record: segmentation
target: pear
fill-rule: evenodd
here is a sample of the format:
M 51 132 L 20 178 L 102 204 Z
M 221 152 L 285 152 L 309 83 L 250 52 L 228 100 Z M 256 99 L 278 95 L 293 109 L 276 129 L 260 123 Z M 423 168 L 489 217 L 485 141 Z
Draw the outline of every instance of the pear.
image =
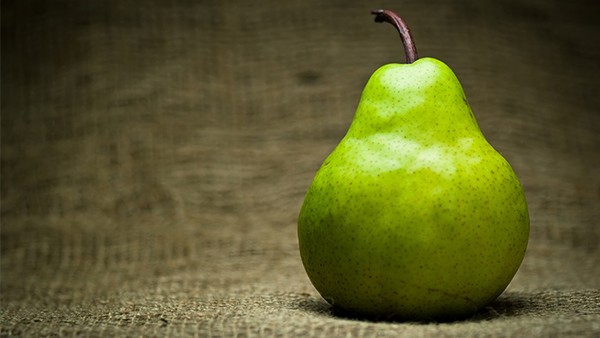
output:
M 376 70 L 367 83 L 348 131 L 316 173 L 305 197 L 298 219 L 298 236 L 301 258 L 309 279 L 323 298 L 339 310 L 359 316 L 402 320 L 435 321 L 468 317 L 498 297 L 512 280 L 522 261 L 527 247 L 529 232 L 529 216 L 523 189 L 511 166 L 486 140 L 476 121 L 457 77 L 446 64 L 433 58 L 418 58 L 410 32 L 401 18 L 390 10 L 375 10 L 376 22 L 390 22 L 400 32 L 407 59 L 407 64 L 387 64 Z

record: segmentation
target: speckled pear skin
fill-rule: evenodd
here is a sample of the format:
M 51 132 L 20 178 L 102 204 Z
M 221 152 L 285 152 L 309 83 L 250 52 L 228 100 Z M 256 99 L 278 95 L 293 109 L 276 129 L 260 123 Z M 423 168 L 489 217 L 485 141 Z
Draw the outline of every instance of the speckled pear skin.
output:
M 336 308 L 363 316 L 407 320 L 436 320 L 464 318 L 494 300 L 506 288 L 521 264 L 528 243 L 529 217 L 523 190 L 511 166 L 484 138 L 470 109 L 459 81 L 447 65 L 433 58 L 422 58 L 411 64 L 388 64 L 377 70 L 368 81 L 348 132 L 317 172 L 305 198 L 298 220 L 298 233 L 301 258 L 309 278 L 322 297 Z

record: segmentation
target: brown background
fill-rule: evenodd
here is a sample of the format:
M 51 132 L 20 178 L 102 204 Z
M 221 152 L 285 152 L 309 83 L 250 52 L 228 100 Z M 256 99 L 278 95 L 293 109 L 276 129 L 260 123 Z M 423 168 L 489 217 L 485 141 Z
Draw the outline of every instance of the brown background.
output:
M 600 205 L 599 107 L 600 46 L 597 1 L 382 1 L 243 1 L 232 3 L 214 1 L 42 1 L 2 1 L 1 323 L 0 336 L 342 336 L 432 336 L 590 336 L 600 334 L 600 269 L 598 259 Z M 435 324 L 369 322 L 340 316 L 321 299 L 308 281 L 299 259 L 295 223 L 304 194 L 318 166 L 346 132 L 365 82 L 377 66 L 404 60 L 398 36 L 391 26 L 372 23 L 371 7 L 393 8 L 407 19 L 421 56 L 433 56 L 447 62 L 460 78 L 481 127 L 489 140 L 513 165 L 526 190 L 532 223 L 529 251 L 517 275 L 502 298 L 467 321 Z

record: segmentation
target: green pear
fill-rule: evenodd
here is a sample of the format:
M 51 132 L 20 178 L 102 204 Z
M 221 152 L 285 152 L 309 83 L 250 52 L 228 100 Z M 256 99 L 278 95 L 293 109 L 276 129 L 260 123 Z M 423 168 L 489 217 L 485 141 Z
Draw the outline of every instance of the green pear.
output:
M 521 264 L 527 247 L 529 231 L 529 216 L 523 189 L 509 163 L 489 144 L 480 130 L 457 77 L 447 65 L 433 58 L 418 58 L 409 31 L 401 18 L 389 10 L 376 10 L 376 22 L 391 22 L 400 31 L 408 63 L 384 65 L 372 75 L 365 87 L 349 130 L 317 172 L 308 190 L 298 218 L 298 234 L 300 254 L 307 274 L 317 291 L 335 308 L 361 316 L 423 321 L 465 318 L 491 302 L 504 291 Z

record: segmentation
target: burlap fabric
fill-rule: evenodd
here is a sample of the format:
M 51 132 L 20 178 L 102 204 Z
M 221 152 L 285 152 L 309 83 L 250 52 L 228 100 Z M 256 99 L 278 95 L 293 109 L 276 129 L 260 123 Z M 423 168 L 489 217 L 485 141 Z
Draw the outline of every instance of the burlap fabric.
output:
M 598 2 L 564 1 L 348 1 L 142 1 L 2 1 L 1 323 L 0 336 L 165 337 L 188 336 L 383 336 L 598 336 L 600 332 L 599 204 L 600 200 L 600 126 Z M 491 143 L 512 163 L 526 190 L 532 223 L 529 251 L 516 277 L 501 298 L 468 320 L 448 323 L 376 322 L 347 317 L 332 310 L 313 289 L 300 262 L 296 237 L 296 219 L 304 194 L 318 166 L 343 135 L 352 118 L 363 86 L 370 75 L 381 64 L 404 61 L 399 38 L 391 26 L 372 23 L 371 7 L 387 7 L 402 14 L 411 27 L 421 56 L 434 56 L 447 62 L 459 76 L 481 127 Z

